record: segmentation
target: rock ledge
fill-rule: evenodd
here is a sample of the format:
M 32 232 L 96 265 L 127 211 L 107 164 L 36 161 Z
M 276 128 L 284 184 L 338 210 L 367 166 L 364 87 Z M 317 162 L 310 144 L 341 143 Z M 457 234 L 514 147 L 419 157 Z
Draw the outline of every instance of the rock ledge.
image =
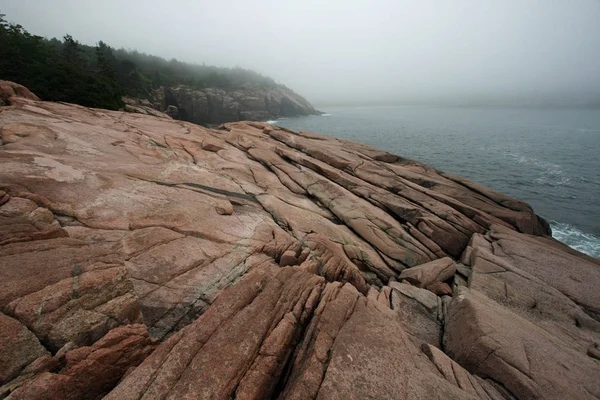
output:
M 342 399 L 510 399 L 514 398 L 595 399 L 600 398 L 600 295 L 600 262 L 579 253 L 552 239 L 548 225 L 526 204 L 466 180 L 359 143 L 252 122 L 227 123 L 214 130 L 160 116 L 91 109 L 70 104 L 42 102 L 20 85 L 0 82 L 0 146 L 0 398 L 21 399 L 230 399 Z

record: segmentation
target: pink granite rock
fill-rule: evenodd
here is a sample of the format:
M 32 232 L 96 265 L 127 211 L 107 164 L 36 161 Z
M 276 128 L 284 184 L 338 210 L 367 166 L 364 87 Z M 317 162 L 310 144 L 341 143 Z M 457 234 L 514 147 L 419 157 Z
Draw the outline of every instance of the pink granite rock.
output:
M 600 397 L 597 351 L 600 342 L 599 263 L 551 239 L 548 226 L 528 205 L 461 178 L 363 144 L 251 122 L 227 123 L 217 130 L 149 115 L 107 111 L 60 103 L 41 102 L 19 85 L 1 82 L 2 101 L 11 105 L 0 109 L 0 321 L 2 358 L 0 398 L 99 398 L 110 391 L 108 399 L 149 398 L 413 398 L 417 399 L 588 398 Z

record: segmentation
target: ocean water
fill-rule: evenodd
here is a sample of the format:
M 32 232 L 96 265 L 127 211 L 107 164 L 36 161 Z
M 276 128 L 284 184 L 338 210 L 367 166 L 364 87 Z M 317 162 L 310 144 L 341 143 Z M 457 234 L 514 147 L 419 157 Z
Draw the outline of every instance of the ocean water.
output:
M 536 212 L 550 222 L 554 237 L 572 247 L 600 259 L 600 110 L 513 108 L 481 108 L 426 106 L 395 106 L 391 107 L 366 107 L 322 108 L 326 115 L 283 119 L 269 122 L 296 130 L 305 130 L 366 143 L 395 154 L 420 161 L 438 169 L 459 175 L 531 204 Z

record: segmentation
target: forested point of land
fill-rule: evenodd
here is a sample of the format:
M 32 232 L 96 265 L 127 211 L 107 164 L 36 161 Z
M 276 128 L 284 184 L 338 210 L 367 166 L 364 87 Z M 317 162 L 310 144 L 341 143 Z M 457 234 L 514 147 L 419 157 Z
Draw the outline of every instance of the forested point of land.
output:
M 124 95 L 140 98 L 150 97 L 152 91 L 158 87 L 183 85 L 196 89 L 211 87 L 231 90 L 249 86 L 267 88 L 285 87 L 277 83 L 272 79 L 253 71 L 241 68 L 225 68 L 181 62 L 175 59 L 167 60 L 160 57 L 139 52 L 135 50 L 115 49 L 100 40 L 95 47 L 82 44 L 68 34 L 61 40 L 55 38 L 49 39 L 31 34 L 20 25 L 8 22 L 4 14 L 0 14 L 0 80 L 14 81 L 27 87 L 42 99 L 49 101 L 62 101 L 93 107 L 117 110 L 124 106 L 122 99 Z

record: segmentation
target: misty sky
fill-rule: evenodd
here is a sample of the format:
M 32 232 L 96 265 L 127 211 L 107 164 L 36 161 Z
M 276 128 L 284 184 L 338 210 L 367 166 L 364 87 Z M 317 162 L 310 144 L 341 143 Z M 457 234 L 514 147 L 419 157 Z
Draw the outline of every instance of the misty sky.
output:
M 455 1 L 319 0 L 286 1 L 282 0 L 157 1 L 141 0 L 0 0 L 0 13 L 6 14 L 9 21 L 21 23 L 30 32 L 51 38 L 70 34 L 82 43 L 93 44 L 101 40 L 114 47 L 124 47 L 179 60 L 223 66 L 239 66 L 256 70 L 292 88 L 314 104 L 407 102 L 492 101 L 499 99 L 517 99 L 527 101 L 559 97 L 571 100 L 579 98 L 600 100 L 600 0 L 459 0 Z

